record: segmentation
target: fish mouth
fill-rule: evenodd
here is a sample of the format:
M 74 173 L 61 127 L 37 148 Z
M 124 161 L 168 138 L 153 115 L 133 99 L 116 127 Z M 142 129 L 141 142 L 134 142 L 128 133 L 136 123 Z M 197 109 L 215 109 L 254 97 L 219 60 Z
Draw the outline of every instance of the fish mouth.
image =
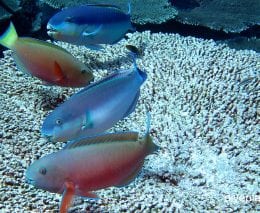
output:
M 41 135 L 49 141 L 52 141 L 54 137 L 54 131 L 44 127 L 44 123 L 43 126 L 41 130 Z
M 26 177 L 26 181 L 28 184 L 35 185 L 35 180 L 34 180 L 30 178 Z
M 49 141 L 53 141 L 54 135 L 53 136 L 52 132 L 49 132 L 43 131 L 42 130 L 41 135 Z
M 48 24 L 47 27 L 47 34 L 50 36 L 57 34 L 58 32 L 52 25 Z
M 42 134 L 43 138 L 44 136 L 48 141 L 52 142 L 54 137 L 53 135 Z

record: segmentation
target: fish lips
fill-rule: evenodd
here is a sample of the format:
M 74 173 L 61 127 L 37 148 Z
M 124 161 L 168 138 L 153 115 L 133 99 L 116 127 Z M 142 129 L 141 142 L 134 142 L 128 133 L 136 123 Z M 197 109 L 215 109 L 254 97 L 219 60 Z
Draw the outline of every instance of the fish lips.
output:
M 51 133 L 53 132 L 48 132 L 42 129 L 41 134 L 41 135 L 47 139 L 49 141 L 53 141 L 54 137 L 55 136 Z
M 47 27 L 47 34 L 52 37 L 53 36 L 57 34 L 58 34 L 58 32 L 52 25 L 48 24 Z
M 26 183 L 27 183 L 31 185 L 35 185 L 35 180 L 32 179 L 28 177 L 26 177 Z
M 54 136 L 52 135 L 42 134 L 42 136 L 46 138 L 48 141 L 53 142 Z

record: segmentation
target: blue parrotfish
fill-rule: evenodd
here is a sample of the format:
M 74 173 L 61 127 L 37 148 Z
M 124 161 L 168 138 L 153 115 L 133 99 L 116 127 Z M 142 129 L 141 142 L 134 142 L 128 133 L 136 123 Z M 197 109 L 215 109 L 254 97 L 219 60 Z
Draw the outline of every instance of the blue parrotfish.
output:
M 98 49 L 100 44 L 113 44 L 117 42 L 123 38 L 127 31 L 133 31 L 135 30 L 131 23 L 130 18 L 130 3 L 128 13 L 124 13 L 121 9 L 115 6 L 111 5 L 98 5 L 91 4 L 73 7 L 64 9 L 53 16 L 49 21 L 47 25 L 48 35 L 54 39 L 59 40 L 78 45 L 84 45 Z
M 32 38 L 26 37 L 18 37 L 17 33 L 13 24 L 10 22 L 10 26 L 2 36 L 0 36 L 0 44 L 12 50 L 13 52 L 13 57 L 19 69 L 24 72 L 34 76 L 40 79 L 45 83 L 52 85 L 57 85 L 67 87 L 83 87 L 89 84 L 92 79 L 93 81 L 93 75 L 90 69 L 86 65 L 79 61 L 68 52 L 62 48 L 56 45 L 47 42 Z
M 102 132 L 112 127 L 116 123 L 134 111 L 140 94 L 140 87 L 146 79 L 147 77 L 146 73 L 140 70 L 134 62 L 134 69 L 116 71 L 105 78 L 86 87 L 74 95 L 58 107 L 47 116 L 43 123 L 41 132 L 43 136 L 50 138 L 53 141 L 66 141 L 88 135 L 94 135 Z
M 104 133 L 96 136 L 77 139 L 68 143 L 64 148 L 55 153 L 47 155 L 32 163 L 26 172 L 26 181 L 38 188 L 52 192 L 63 194 L 59 212 L 67 212 L 74 195 L 92 198 L 97 198 L 97 196 L 93 191 L 113 186 L 120 187 L 130 184 L 138 174 L 142 167 L 146 156 L 153 153 L 158 150 L 158 146 L 154 144 L 152 138 L 149 133 L 149 126 L 145 135 L 142 139 L 137 132 Z

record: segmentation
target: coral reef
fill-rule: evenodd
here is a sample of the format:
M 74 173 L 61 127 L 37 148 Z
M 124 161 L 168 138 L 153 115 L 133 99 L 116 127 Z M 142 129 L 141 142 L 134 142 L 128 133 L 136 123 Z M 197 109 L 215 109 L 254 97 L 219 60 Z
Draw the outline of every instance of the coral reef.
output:
M 22 9 L 18 6 L 20 5 L 20 0 L 4 0 L 0 1 L 0 21 L 2 21 L 2 20 L 10 18 L 12 15 L 13 14 L 19 10 L 20 9 Z
M 255 211 L 259 208 L 259 142 L 258 108 L 259 96 L 260 55 L 252 50 L 236 51 L 223 44 L 217 44 L 213 41 L 180 36 L 176 34 L 152 34 L 148 31 L 141 33 L 128 34 L 129 40 L 124 40 L 113 46 L 106 46 L 102 52 L 96 52 L 63 43 L 58 43 L 93 68 L 97 80 L 112 70 L 122 68 L 129 68 L 133 65 L 127 56 L 126 43 L 142 47 L 143 57 L 137 60 L 137 65 L 149 75 L 143 87 L 136 112 L 115 126 L 111 131 L 134 130 L 145 133 L 145 104 L 152 114 L 151 133 L 155 141 L 161 148 L 157 154 L 149 156 L 146 161 L 142 172 L 135 182 L 126 187 L 105 189 L 97 192 L 102 199 L 92 201 L 77 197 L 70 212 L 82 212 L 86 210 L 92 212 L 173 212 L 177 210 L 202 212 L 207 211 L 240 211 L 244 212 Z M 0 121 L 0 212 L 36 212 L 57 211 L 61 196 L 37 189 L 25 183 L 24 171 L 32 161 L 46 154 L 60 149 L 63 143 L 52 143 L 42 138 L 39 131 L 44 117 L 53 109 L 77 90 L 45 86 L 38 80 L 18 71 L 11 57 L 11 51 L 6 51 L 4 58 L 0 59 L 0 102 L 1 106 Z
M 230 48 L 239 49 L 237 50 L 249 49 L 253 50 L 257 52 L 260 52 L 260 38 L 252 37 L 253 38 L 241 37 L 237 37 L 237 38 L 226 40 L 228 41 L 224 41 Z
M 131 0 L 131 17 L 133 22 L 136 23 L 140 24 L 151 23 L 161 23 L 176 16 L 177 12 L 175 8 L 171 7 L 171 6 L 167 0 L 160 0 L 162 1 L 154 0 L 145 1 L 135 0 Z M 116 5 L 123 9 L 123 10 L 127 11 L 127 5 L 129 1 L 127 0 L 117 0 L 119 1 L 111 0 L 79 0 L 75 1 L 61 0 L 62 1 L 56 0 L 44 0 L 46 3 L 54 7 L 59 8 L 81 4 L 109 4 Z
M 190 9 L 178 9 L 178 15 L 177 20 L 183 23 L 199 25 L 206 26 L 212 29 L 218 30 L 222 30 L 226 32 L 240 32 L 247 29 L 253 25 L 260 25 L 260 0 L 243 1 L 245 0 L 197 0 L 197 5 Z M 176 4 L 172 1 L 173 6 Z
M 253 25 L 260 25 L 260 2 L 257 0 L 252 0 L 249 2 L 241 0 L 240 1 L 234 0 L 188 0 L 182 1 L 170 0 L 166 1 L 166 0 L 161 1 L 153 0 L 145 1 L 133 0 L 131 1 L 132 9 L 132 18 L 133 22 L 139 24 L 154 23 L 159 24 L 174 19 L 182 23 L 188 24 L 205 26 L 215 30 L 222 30 L 226 32 L 240 32 L 247 29 Z M 44 2 L 54 7 L 59 8 L 80 4 L 93 3 L 115 4 L 123 9 L 126 8 L 128 0 L 122 0 L 118 1 L 112 0 L 79 0 L 75 1 L 61 0 L 62 1 L 54 0 L 44 0 Z

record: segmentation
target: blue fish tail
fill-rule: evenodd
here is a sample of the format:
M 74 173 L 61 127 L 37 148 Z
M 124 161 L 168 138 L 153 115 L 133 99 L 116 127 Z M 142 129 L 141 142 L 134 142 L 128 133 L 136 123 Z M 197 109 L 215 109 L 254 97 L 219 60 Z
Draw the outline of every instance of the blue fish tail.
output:
M 146 72 L 143 71 L 139 69 L 136 63 L 137 54 L 133 53 L 135 52 L 130 52 L 129 55 L 131 56 L 133 60 L 134 70 L 138 72 L 138 73 L 141 77 L 142 78 L 142 82 L 143 82 L 147 79 L 147 75 Z
M 147 78 L 147 76 L 146 72 L 143 71 L 138 68 L 137 69 L 139 74 L 142 78 L 143 83 Z

